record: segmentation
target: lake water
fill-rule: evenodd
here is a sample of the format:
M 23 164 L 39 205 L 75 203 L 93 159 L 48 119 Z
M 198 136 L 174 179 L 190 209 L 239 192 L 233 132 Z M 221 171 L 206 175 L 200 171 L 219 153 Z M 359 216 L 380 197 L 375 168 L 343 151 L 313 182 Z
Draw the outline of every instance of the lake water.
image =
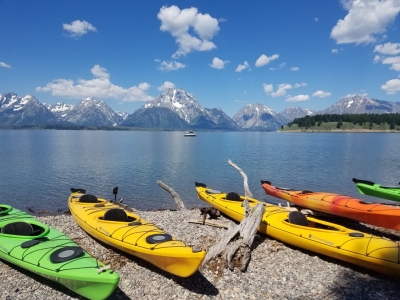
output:
M 234 191 L 244 195 L 243 178 L 239 172 L 226 162 L 230 159 L 247 174 L 251 191 L 256 198 L 266 201 L 275 200 L 264 194 L 260 184 L 261 179 L 270 180 L 274 185 L 300 189 L 318 191 L 335 192 L 370 200 L 375 198 L 359 195 L 352 181 L 353 177 L 374 181 L 387 185 L 397 185 L 400 180 L 400 134 L 392 133 L 290 133 L 268 132 L 197 132 L 197 137 L 183 137 L 184 132 L 107 131 L 0 130 L 0 202 L 25 210 L 31 208 L 35 210 L 66 210 L 71 187 L 85 189 L 90 193 L 113 200 L 112 188 L 119 186 L 118 199 L 124 197 L 124 203 L 141 210 L 176 208 L 174 200 L 167 191 L 158 186 L 157 181 L 162 181 L 178 193 L 187 207 L 201 207 L 208 206 L 196 197 L 194 181 L 202 182 L 213 188 L 227 192 Z

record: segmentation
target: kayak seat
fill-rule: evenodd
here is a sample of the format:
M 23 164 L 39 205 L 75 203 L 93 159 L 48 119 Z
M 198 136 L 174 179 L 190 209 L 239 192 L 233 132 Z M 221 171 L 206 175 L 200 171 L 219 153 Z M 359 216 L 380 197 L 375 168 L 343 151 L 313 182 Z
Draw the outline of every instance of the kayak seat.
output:
M 289 223 L 290 223 L 302 226 L 308 226 L 308 221 L 305 215 L 299 211 L 291 211 L 288 216 Z
M 33 234 L 33 230 L 32 225 L 26 222 L 12 222 L 14 223 L 9 223 L 5 225 L 5 226 L 1 228 L 1 233 L 5 234 L 18 235 L 26 236 L 30 236 Z
M 111 209 L 110 209 L 104 214 L 103 219 L 104 220 L 110 221 L 127 222 L 129 221 L 128 217 L 126 213 L 123 209 L 115 208 Z
M 99 202 L 96 196 L 88 194 L 85 194 L 81 196 L 80 195 L 79 202 L 88 203 L 97 203 Z
M 242 198 L 241 200 L 240 195 L 235 192 L 231 192 L 227 193 L 225 198 L 226 200 L 237 201 L 242 201 Z

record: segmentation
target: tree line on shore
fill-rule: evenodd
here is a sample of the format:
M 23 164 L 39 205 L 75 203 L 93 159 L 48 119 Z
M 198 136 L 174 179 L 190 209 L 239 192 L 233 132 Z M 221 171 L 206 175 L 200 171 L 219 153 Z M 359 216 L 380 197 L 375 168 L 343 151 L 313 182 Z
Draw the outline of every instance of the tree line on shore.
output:
M 320 126 L 324 123 L 337 122 L 336 128 L 340 128 L 343 124 L 343 122 L 353 123 L 353 126 L 357 124 L 361 126 L 368 124 L 371 129 L 374 123 L 378 125 L 386 123 L 389 124 L 389 129 L 395 129 L 396 126 L 400 126 L 400 113 L 391 113 L 389 114 L 327 114 L 308 116 L 303 117 L 294 119 L 293 121 L 287 124 L 289 128 L 296 124 L 300 128 L 308 128 L 316 126 Z

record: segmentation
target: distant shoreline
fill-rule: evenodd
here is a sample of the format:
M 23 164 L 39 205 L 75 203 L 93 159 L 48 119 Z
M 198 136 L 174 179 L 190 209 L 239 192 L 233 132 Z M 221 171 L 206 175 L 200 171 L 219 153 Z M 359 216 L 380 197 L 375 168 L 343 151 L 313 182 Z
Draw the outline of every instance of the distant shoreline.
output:
M 319 133 L 327 132 L 338 133 L 349 133 L 347 132 L 356 133 L 400 133 L 400 131 L 396 130 L 373 130 L 363 129 L 359 129 L 333 130 L 325 130 L 304 129 L 300 130 L 277 130 L 277 132 L 297 132 L 299 133 L 303 132 L 312 133 L 312 132 Z

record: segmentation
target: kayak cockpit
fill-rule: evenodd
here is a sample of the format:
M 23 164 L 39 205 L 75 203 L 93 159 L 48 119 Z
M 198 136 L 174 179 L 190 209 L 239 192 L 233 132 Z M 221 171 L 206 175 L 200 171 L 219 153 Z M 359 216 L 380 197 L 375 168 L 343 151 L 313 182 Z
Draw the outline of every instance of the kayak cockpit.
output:
M 0 216 L 3 215 L 5 215 L 9 213 L 12 209 L 12 207 L 8 205 L 0 204 Z
M 119 208 L 114 208 L 107 210 L 104 214 L 104 215 L 99 217 L 99 220 L 105 221 L 118 222 L 127 222 L 125 223 L 139 222 L 140 218 L 131 214 L 126 214 L 128 213 L 124 210 Z
M 33 222 L 30 222 L 18 221 L 16 222 L 10 222 L 8 223 L 3 225 L 0 229 L 1 234 L 5 234 L 19 237 L 20 236 L 41 237 L 47 234 L 49 230 L 49 227 L 43 224 L 39 225 Z
M 339 224 L 337 227 L 332 226 L 331 227 L 332 223 L 327 223 L 321 220 L 316 219 L 312 218 L 307 218 L 302 212 L 298 211 L 292 211 L 288 214 L 288 218 L 285 221 L 291 224 L 291 225 L 295 225 L 303 227 L 313 228 L 332 231 L 345 231 L 343 226 L 343 228 Z

